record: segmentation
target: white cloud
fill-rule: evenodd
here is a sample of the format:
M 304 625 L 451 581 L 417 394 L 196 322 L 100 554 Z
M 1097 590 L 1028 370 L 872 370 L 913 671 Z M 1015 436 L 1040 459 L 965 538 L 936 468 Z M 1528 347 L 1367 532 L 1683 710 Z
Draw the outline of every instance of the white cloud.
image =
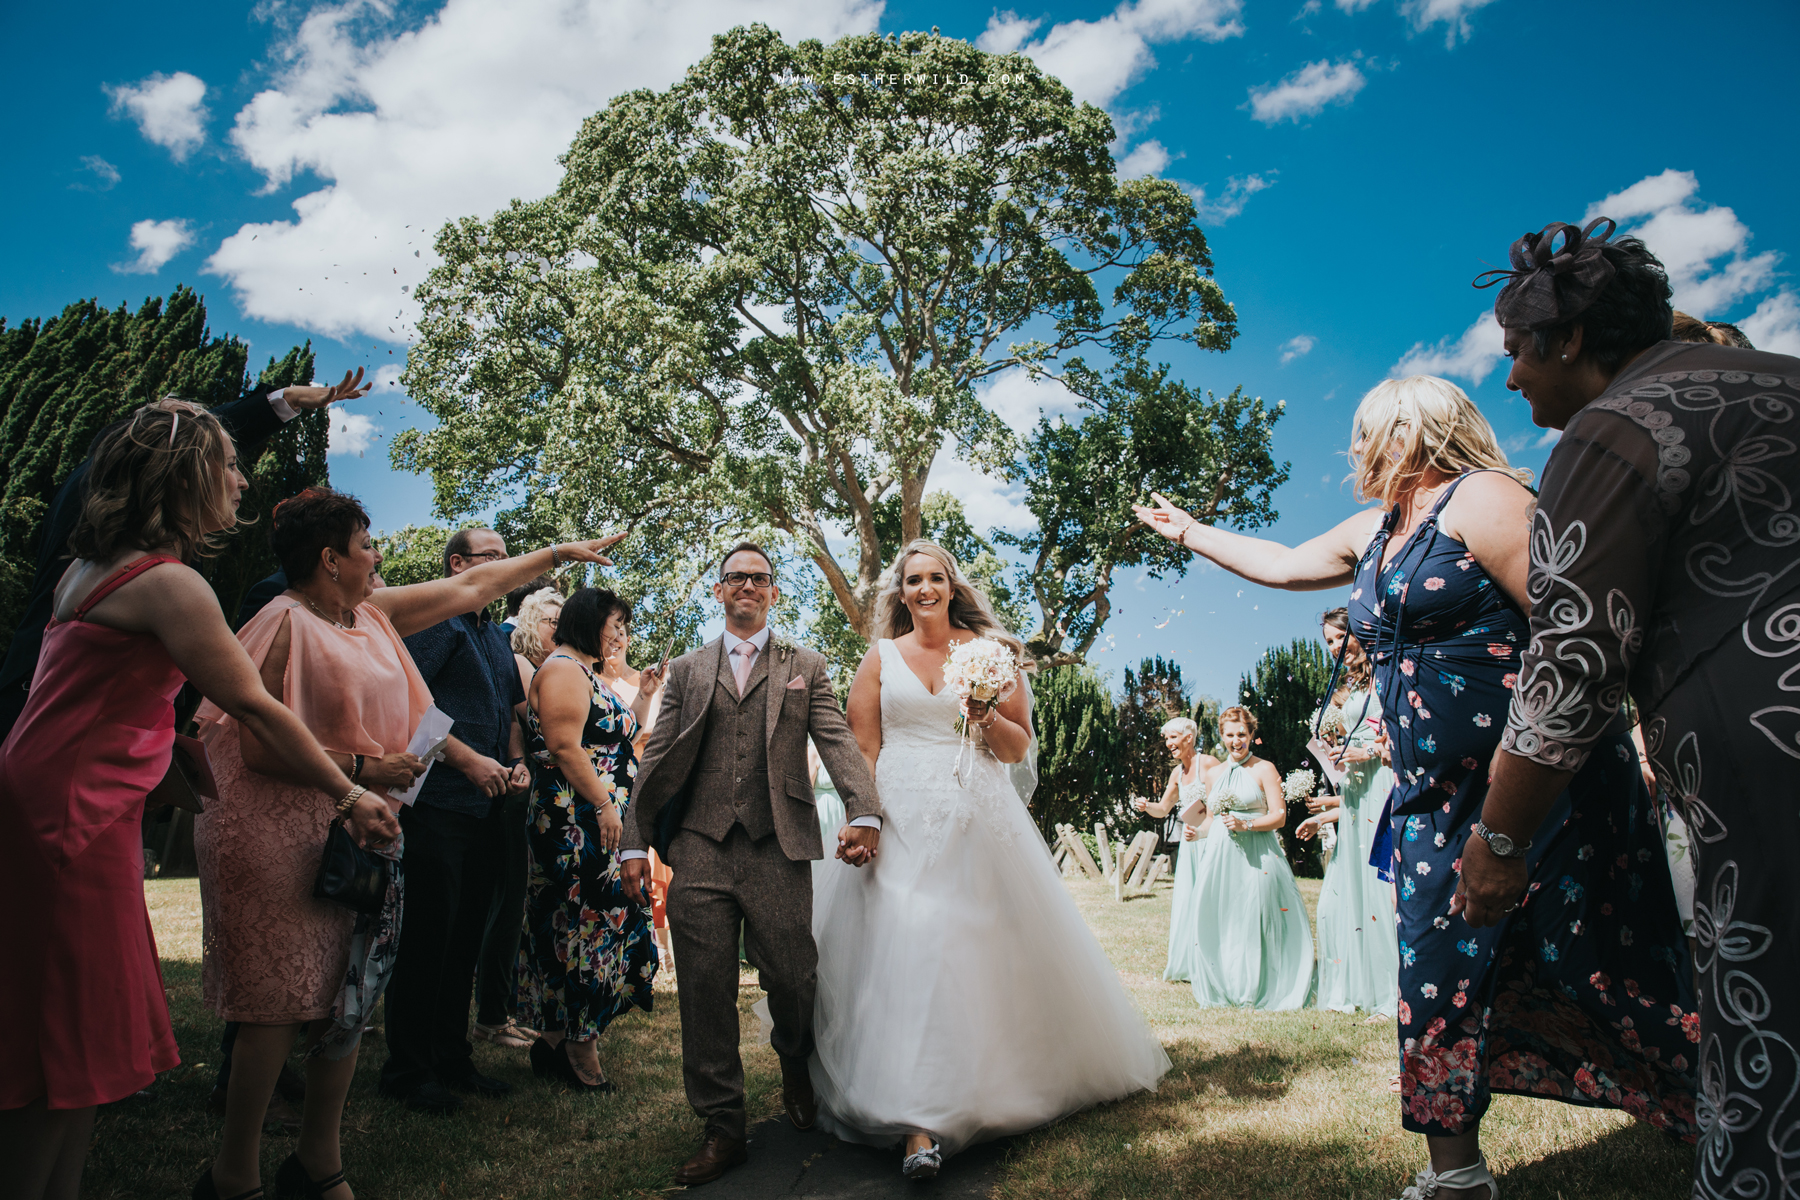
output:
M 1800 298 L 1791 290 L 1785 289 L 1763 300 L 1750 316 L 1737 323 L 1750 340 L 1758 349 L 1800 357 Z
M 1134 179 L 1158 175 L 1172 162 L 1170 152 L 1157 140 L 1153 139 L 1141 143 L 1117 162 L 1116 173 L 1120 179 Z
M 129 115 L 145 138 L 168 149 L 177 162 L 183 161 L 206 141 L 205 123 L 209 114 L 203 103 L 207 88 L 201 79 L 186 72 L 177 72 L 172 75 L 153 74 L 135 84 L 104 87 L 112 102 L 112 112 Z
M 1105 107 L 1155 63 L 1151 45 L 1196 38 L 1212 42 L 1243 34 L 1240 0 L 1123 0 L 1111 13 L 1094 21 L 1076 20 L 1055 24 L 1037 41 L 1028 40 L 1040 23 L 1025 21 L 1012 12 L 995 13 L 976 45 L 991 52 L 1022 52 L 1069 87 L 1077 100 Z
M 1282 120 L 1298 121 L 1303 117 L 1314 115 L 1331 103 L 1347 104 L 1367 81 L 1355 64 L 1347 60 L 1334 63 L 1324 60 L 1308 64 L 1274 84 L 1250 89 L 1249 105 L 1254 119 L 1271 125 Z
M 138 251 L 138 258 L 130 263 L 114 264 L 111 269 L 121 274 L 153 274 L 184 249 L 193 244 L 195 235 L 188 220 L 175 219 L 159 221 L 146 219 L 132 224 L 129 240 L 132 249 Z
M 1418 374 L 1460 377 L 1478 385 L 1491 373 L 1503 355 L 1503 334 L 1491 310 L 1483 312 L 1457 339 L 1445 338 L 1431 346 L 1418 342 L 1388 371 L 1392 379 Z
M 1411 20 L 1415 30 L 1422 33 L 1435 24 L 1441 23 L 1446 26 L 1446 48 L 1453 48 L 1459 37 L 1466 41 L 1472 37 L 1472 28 L 1468 19 L 1469 14 L 1493 2 L 1493 0 L 1403 0 L 1400 12 Z M 1340 0 L 1340 6 L 1349 11 L 1357 11 Z M 1366 8 L 1373 0 L 1366 0 L 1361 6 Z
M 1301 334 L 1292 338 L 1281 346 L 1280 362 L 1284 365 L 1293 360 L 1307 355 L 1317 345 L 1317 339 L 1310 335 Z
M 1372 6 L 1377 0 L 1335 0 L 1336 7 L 1342 11 L 1353 14 L 1361 12 Z
M 965 515 L 972 528 L 983 534 L 996 527 L 1016 532 L 1034 529 L 1037 521 L 1025 504 L 1026 490 L 1023 482 L 1009 483 L 998 477 L 985 474 L 955 456 L 954 443 L 948 439 L 934 462 L 927 491 L 948 491 L 962 503 Z
M 353 413 L 334 408 L 331 413 L 331 423 L 328 434 L 328 455 L 341 456 L 355 455 L 360 457 L 369 449 L 373 447 L 382 428 L 374 423 L 370 417 L 361 413 Z
M 1240 213 L 1251 196 L 1274 185 L 1273 172 L 1267 177 L 1257 174 L 1230 178 L 1218 199 L 1210 199 L 1204 187 L 1194 189 L 1191 194 L 1201 221 L 1208 224 L 1221 224 Z
M 1034 427 L 1040 415 L 1073 414 L 1078 406 L 1078 399 L 1060 383 L 1050 379 L 1033 380 L 1025 370 L 1015 368 L 1001 373 L 978 391 L 980 400 L 1017 432 L 1024 434 Z
M 828 40 L 876 27 L 881 0 L 671 0 L 653 5 L 624 0 L 453 0 L 412 28 L 398 28 L 373 0 L 346 0 L 314 11 L 273 51 L 275 84 L 239 110 L 230 140 L 275 191 L 308 174 L 325 184 L 293 199 L 294 219 L 244 225 L 217 248 L 206 268 L 230 280 L 242 309 L 251 316 L 338 337 L 359 333 L 400 342 L 416 311 L 411 292 L 435 263 L 430 237 L 448 218 L 491 213 L 513 198 L 538 198 L 553 190 L 562 176 L 558 162 L 583 120 L 624 90 L 667 87 L 710 50 L 712 34 L 741 23 L 763 20 L 791 41 L 812 37 Z
M 82 190 L 106 191 L 117 185 L 122 177 L 118 169 L 102 157 L 95 155 L 81 156 L 82 168 L 96 177 L 97 183 L 72 185 Z
M 1763 290 L 1772 282 L 1779 255 L 1773 251 L 1752 255 L 1747 252 L 1752 235 L 1729 207 L 1708 204 L 1698 198 L 1699 183 L 1694 172 L 1669 169 L 1647 178 L 1590 206 L 1583 222 L 1599 216 L 1611 217 L 1646 243 L 1667 268 L 1677 308 L 1699 317 L 1716 319 L 1733 304 Z
M 987 27 L 977 40 L 978 47 L 993 53 L 1004 54 L 1016 52 L 1029 38 L 1042 23 L 1042 18 L 1025 18 L 1010 10 L 1002 12 L 996 9 L 990 17 Z

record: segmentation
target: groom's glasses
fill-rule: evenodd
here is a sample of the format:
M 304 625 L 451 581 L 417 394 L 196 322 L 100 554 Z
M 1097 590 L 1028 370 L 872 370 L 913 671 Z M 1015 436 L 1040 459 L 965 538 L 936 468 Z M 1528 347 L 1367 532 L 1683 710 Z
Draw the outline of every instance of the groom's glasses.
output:
M 767 572 L 748 573 L 734 570 L 723 575 L 722 582 L 728 587 L 734 588 L 743 586 L 747 582 L 759 588 L 766 588 L 772 585 L 774 578 L 772 574 Z

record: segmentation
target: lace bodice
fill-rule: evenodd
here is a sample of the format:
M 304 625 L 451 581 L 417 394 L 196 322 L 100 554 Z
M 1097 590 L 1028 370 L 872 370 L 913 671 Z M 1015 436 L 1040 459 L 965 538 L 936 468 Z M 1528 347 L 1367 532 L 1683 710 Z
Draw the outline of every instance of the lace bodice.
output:
M 1033 828 L 1003 766 L 975 734 L 966 749 L 956 728 L 960 700 L 949 687 L 933 696 L 908 665 L 891 639 L 877 642 L 881 665 L 881 751 L 877 763 L 877 784 L 882 799 L 884 820 L 894 823 L 907 837 L 919 839 L 923 862 L 935 860 L 952 828 L 964 830 L 979 816 L 1004 840 Z M 959 751 L 962 755 L 961 784 L 955 776 Z

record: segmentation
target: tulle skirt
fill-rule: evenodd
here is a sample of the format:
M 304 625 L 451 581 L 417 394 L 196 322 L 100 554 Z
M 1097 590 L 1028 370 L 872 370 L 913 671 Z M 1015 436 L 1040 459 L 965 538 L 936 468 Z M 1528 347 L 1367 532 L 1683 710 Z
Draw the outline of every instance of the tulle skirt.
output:
M 877 863 L 860 870 L 832 860 L 817 875 L 813 922 L 819 951 L 813 1078 L 823 1127 L 847 1140 L 886 1146 L 913 1132 L 930 1133 L 950 1154 L 978 1142 L 1031 1129 L 1093 1104 L 1155 1087 L 1170 1064 L 1057 875 L 1046 846 L 997 762 L 983 754 L 965 791 L 949 776 L 950 754 L 923 755 L 885 746 L 876 773 L 885 815 Z

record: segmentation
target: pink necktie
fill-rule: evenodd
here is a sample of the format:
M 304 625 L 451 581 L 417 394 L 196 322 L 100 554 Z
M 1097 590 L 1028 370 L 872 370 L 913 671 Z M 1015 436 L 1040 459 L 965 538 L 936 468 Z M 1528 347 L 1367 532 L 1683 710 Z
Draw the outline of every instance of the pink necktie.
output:
M 730 651 L 735 660 L 733 666 L 735 680 L 740 698 L 745 694 L 747 680 L 758 648 L 751 642 L 741 642 Z

